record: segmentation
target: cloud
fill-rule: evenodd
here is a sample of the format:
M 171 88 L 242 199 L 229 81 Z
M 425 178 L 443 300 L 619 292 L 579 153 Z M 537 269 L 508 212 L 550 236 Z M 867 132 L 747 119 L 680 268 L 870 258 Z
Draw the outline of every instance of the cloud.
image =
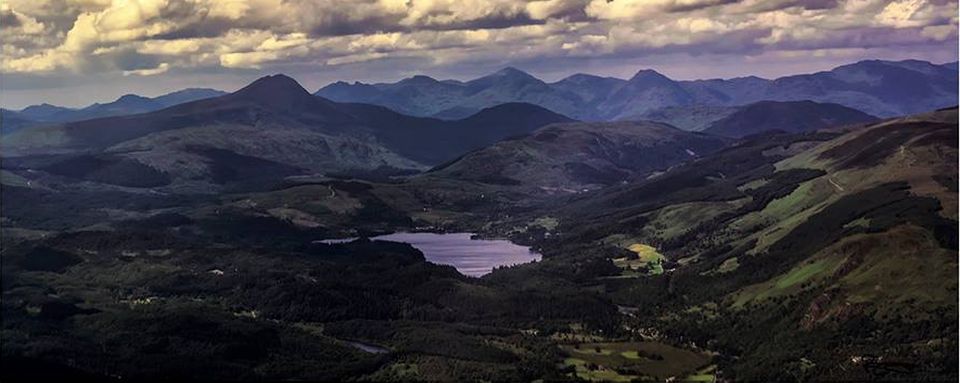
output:
M 164 73 L 168 71 L 170 67 L 168 63 L 162 63 L 154 68 L 145 69 L 129 70 L 123 71 L 124 76 L 136 75 L 141 76 L 149 76 L 156 75 Z
M 272 66 L 343 66 L 396 59 L 410 59 L 433 66 L 530 60 L 583 59 L 614 59 L 683 53 L 694 55 L 757 55 L 767 52 L 813 52 L 898 46 L 950 46 L 957 38 L 957 0 L 458 0 L 125 0 L 9 0 L 0 5 L 3 72 L 29 75 L 111 73 L 142 76 L 173 73 L 177 70 L 214 70 L 259 69 Z

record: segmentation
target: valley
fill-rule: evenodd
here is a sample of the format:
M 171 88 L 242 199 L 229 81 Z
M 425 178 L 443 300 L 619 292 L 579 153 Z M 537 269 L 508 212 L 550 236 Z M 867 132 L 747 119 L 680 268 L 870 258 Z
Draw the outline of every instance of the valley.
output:
M 619 381 L 948 380 L 957 378 L 957 107 L 903 114 L 808 101 L 761 101 L 704 109 L 662 112 L 703 128 L 681 129 L 662 120 L 596 121 L 555 105 L 582 105 L 575 97 L 497 100 L 490 89 L 523 86 L 529 94 L 549 88 L 512 69 L 462 85 L 415 77 L 401 84 L 434 87 L 424 95 L 457 101 L 458 86 L 480 91 L 459 103 L 429 101 L 437 111 L 402 114 L 412 107 L 314 97 L 289 76 L 267 76 L 233 93 L 141 113 L 27 127 L 3 136 L 2 189 L 3 375 L 14 380 L 45 373 L 50 379 L 135 380 L 160 376 L 188 380 L 533 381 Z M 679 84 L 645 71 L 617 90 L 594 89 L 576 96 L 601 98 L 633 88 L 658 87 L 656 92 L 597 107 L 608 115 L 650 115 L 651 94 L 683 99 L 697 87 L 730 88 L 730 83 L 698 82 Z M 615 84 L 625 80 L 579 77 L 564 82 Z M 347 95 L 357 85 L 341 84 L 320 93 Z M 378 85 L 376 92 L 391 91 L 401 83 Z

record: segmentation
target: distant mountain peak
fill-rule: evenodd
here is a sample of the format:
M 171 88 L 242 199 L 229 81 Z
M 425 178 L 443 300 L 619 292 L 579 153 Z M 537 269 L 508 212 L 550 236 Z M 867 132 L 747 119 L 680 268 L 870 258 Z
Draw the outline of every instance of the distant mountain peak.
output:
M 45 102 L 38 105 L 34 105 L 28 106 L 21 110 L 21 112 L 37 111 L 42 110 L 67 110 L 71 108 L 63 107 L 51 104 Z
M 262 77 L 236 92 L 239 93 L 279 92 L 301 92 L 305 94 L 309 94 L 297 81 L 290 77 L 283 74 L 276 74 Z
M 209 88 L 189 87 L 191 88 L 186 88 L 168 93 L 159 97 L 177 95 L 198 93 L 199 94 L 222 94 L 223 92 L 219 90 Z
M 604 77 L 590 74 L 580 73 L 576 73 L 563 78 L 555 83 L 565 83 L 580 84 L 588 82 L 605 81 L 613 80 L 616 81 L 623 81 L 610 77 Z
M 136 101 L 149 100 L 149 98 L 134 94 L 125 94 L 118 98 L 115 102 L 125 102 Z
M 629 81 L 633 82 L 636 81 L 643 81 L 652 79 L 672 81 L 667 77 L 660 73 L 652 69 L 642 69 L 637 72 Z
M 500 77 L 523 78 L 529 78 L 534 79 L 536 78 L 526 72 L 512 66 L 508 66 L 499 70 L 490 76 Z
M 499 74 L 526 74 L 525 72 L 515 67 L 511 66 L 507 66 L 494 73 Z
M 439 81 L 429 76 L 423 75 L 415 75 L 413 76 L 402 80 L 398 83 L 404 84 L 423 85 L 427 85 L 432 84 L 440 82 Z
M 294 79 L 281 73 L 269 76 L 261 77 L 245 87 L 233 93 L 233 96 L 253 101 L 273 107 L 290 108 L 296 104 L 309 103 L 317 100 Z

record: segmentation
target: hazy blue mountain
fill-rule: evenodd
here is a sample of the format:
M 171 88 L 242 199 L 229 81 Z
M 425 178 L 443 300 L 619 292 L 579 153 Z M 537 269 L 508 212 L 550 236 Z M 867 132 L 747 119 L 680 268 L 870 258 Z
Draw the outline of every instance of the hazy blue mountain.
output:
M 314 94 L 338 102 L 357 102 L 381 105 L 402 113 L 415 116 L 430 116 L 455 105 L 464 95 L 466 91 L 463 84 L 445 82 L 441 82 L 426 76 L 415 76 L 390 84 L 365 84 L 357 82 L 350 84 L 343 82 L 334 83 L 323 88 Z M 477 111 L 471 108 L 466 115 Z
M 69 108 L 46 104 L 28 106 L 19 112 L 25 117 L 38 122 L 67 122 L 104 117 L 143 113 L 154 111 L 187 102 L 224 95 L 226 92 L 212 89 L 200 88 L 189 88 L 152 98 L 131 94 L 123 95 L 113 102 L 105 103 L 96 103 L 86 107 L 78 109 Z
M 367 84 L 337 82 L 321 89 L 315 94 L 342 102 L 360 102 L 381 105 L 407 114 L 451 119 L 464 117 L 483 108 L 506 102 L 523 102 L 535 104 L 559 113 L 582 120 L 615 120 L 630 119 L 654 110 L 670 107 L 740 106 L 762 101 L 796 101 L 807 100 L 840 104 L 875 116 L 888 117 L 923 112 L 957 104 L 956 84 L 958 80 L 957 63 L 937 65 L 917 60 L 893 61 L 867 60 L 816 73 L 787 76 L 772 80 L 751 76 L 728 79 L 676 81 L 652 70 L 642 70 L 629 80 L 579 74 L 548 84 L 518 69 L 510 68 L 467 82 L 437 80 L 424 76 L 418 76 L 395 83 Z
M 691 105 L 698 102 L 691 93 L 686 91 L 680 84 L 653 70 L 648 69 L 637 72 L 631 79 L 617 87 L 603 103 L 597 105 L 598 116 L 605 120 L 614 120 L 638 113 L 669 106 L 684 105 Z
M 227 94 L 227 92 L 208 88 L 189 88 L 169 93 L 151 99 L 163 107 L 167 107 L 187 102 L 220 96 Z
M 162 108 L 161 104 L 157 103 L 153 99 L 133 94 L 126 94 L 112 102 L 103 104 L 97 103 L 69 114 L 69 120 L 78 120 L 126 114 L 142 113 Z
M 65 116 L 76 112 L 76 109 L 69 108 L 53 105 L 46 103 L 29 106 L 17 112 L 24 117 L 36 121 L 58 121 Z
M 555 112 L 577 118 L 582 118 L 580 111 L 580 97 L 573 93 L 557 89 L 531 75 L 516 68 L 508 67 L 492 74 L 470 81 L 466 83 L 467 95 L 458 105 L 481 109 L 508 102 L 521 102 L 535 104 Z
M 722 105 L 729 106 L 752 102 L 743 100 L 764 100 L 772 82 L 769 80 L 754 76 L 748 76 L 729 79 L 715 79 L 684 81 L 680 82 L 681 86 L 696 99 L 698 103 L 706 105 Z
M 0 135 L 4 135 L 9 134 L 30 125 L 36 124 L 36 122 L 27 118 L 23 114 L 7 109 L 0 109 Z
M 807 99 L 820 102 L 831 102 L 854 108 L 876 116 L 888 117 L 922 112 L 958 104 L 956 86 L 958 79 L 958 72 L 923 61 L 911 60 L 896 62 L 876 60 L 868 60 L 836 68 L 830 71 L 806 75 L 790 76 L 777 79 L 773 81 L 764 98 L 768 100 L 791 101 Z
M 356 81 L 352 84 L 342 81 L 338 81 L 325 86 L 314 94 L 334 101 L 343 102 L 361 102 L 375 100 L 380 97 L 382 97 L 384 93 L 378 89 L 376 85 L 364 84 Z
M 584 101 L 590 104 L 601 102 L 607 99 L 613 91 L 627 81 L 612 77 L 603 77 L 586 74 L 575 74 L 549 85 L 555 88 L 576 94 Z
M 486 108 L 509 102 L 521 102 L 535 104 L 555 112 L 577 118 L 581 118 L 580 97 L 573 93 L 552 86 L 518 69 L 509 67 L 489 75 L 465 82 L 447 80 L 441 81 L 425 76 L 416 76 L 393 83 L 370 84 L 337 82 L 320 89 L 314 94 L 340 102 L 353 102 L 368 103 L 385 106 L 399 112 L 416 116 L 430 116 L 446 119 L 455 119 L 464 118 Z

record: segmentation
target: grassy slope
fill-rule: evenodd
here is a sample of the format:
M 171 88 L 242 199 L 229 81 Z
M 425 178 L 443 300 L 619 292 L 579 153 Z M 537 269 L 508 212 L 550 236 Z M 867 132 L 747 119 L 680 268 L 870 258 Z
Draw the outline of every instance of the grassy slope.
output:
M 678 335 L 706 330 L 719 347 L 741 357 L 740 361 L 723 364 L 729 374 L 746 378 L 778 378 L 771 367 L 780 362 L 783 373 L 795 368 L 788 376 L 814 376 L 840 378 L 942 376 L 943 353 L 920 345 L 910 353 L 892 345 L 900 341 L 936 343 L 937 330 L 955 334 L 957 283 L 956 235 L 957 113 L 955 109 L 836 131 L 837 136 L 823 140 L 796 139 L 761 151 L 766 160 L 744 159 L 740 163 L 756 162 L 757 168 L 725 166 L 723 157 L 735 157 L 736 147 L 699 165 L 678 169 L 647 182 L 601 193 L 600 197 L 575 201 L 563 221 L 576 222 L 576 226 L 560 226 L 569 231 L 562 245 L 549 248 L 558 252 L 589 251 L 590 246 L 574 245 L 574 241 L 592 241 L 594 247 L 614 245 L 606 239 L 617 238 L 656 245 L 672 261 L 680 260 L 681 267 L 674 273 L 645 280 L 607 280 L 606 288 L 619 304 L 634 306 L 675 319 L 661 324 Z M 904 371 L 885 376 L 888 365 L 850 365 L 849 358 L 857 353 L 867 352 L 904 360 Z M 756 335 L 748 340 L 737 340 L 730 325 L 721 325 L 728 318 L 765 323 L 749 331 Z M 842 327 L 867 321 L 862 328 L 901 328 L 885 337 L 866 338 Z M 794 350 L 771 349 L 764 333 L 793 336 Z M 858 345 L 823 350 L 829 333 Z M 720 304 L 705 318 L 700 310 L 686 311 L 682 307 L 699 307 Z M 670 213 L 700 207 L 704 215 Z M 953 315 L 938 319 L 938 309 Z M 663 196 L 656 191 L 672 190 Z M 711 208 L 721 208 L 718 216 Z

